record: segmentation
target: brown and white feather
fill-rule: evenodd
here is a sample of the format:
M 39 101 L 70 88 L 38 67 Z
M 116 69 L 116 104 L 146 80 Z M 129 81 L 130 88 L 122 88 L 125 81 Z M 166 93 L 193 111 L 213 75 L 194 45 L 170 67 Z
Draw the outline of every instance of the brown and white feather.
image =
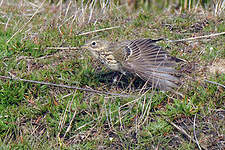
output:
M 171 56 L 163 49 L 159 46 L 154 43 L 162 39 L 157 40 L 145 39 L 136 39 L 138 40 L 125 41 L 114 43 L 109 42 L 100 40 L 88 42 L 85 46 L 89 49 L 94 56 L 101 61 L 111 69 L 114 70 L 119 71 L 125 74 L 125 72 L 130 72 L 135 74 L 152 85 L 153 87 L 158 88 L 165 91 L 170 90 L 177 87 L 180 82 L 178 75 L 177 77 L 178 71 L 174 68 L 177 64 L 177 59 Z
M 159 46 L 156 45 L 154 40 L 148 39 L 137 39 L 139 40 L 127 41 L 125 43 L 120 45 L 126 45 L 120 48 L 125 52 L 124 54 L 126 57 L 124 61 L 120 61 L 125 71 L 126 70 L 132 72 L 136 74 L 141 78 L 146 81 L 147 81 L 152 84 L 153 87 L 159 88 L 162 90 L 171 90 L 172 88 L 176 88 L 179 82 L 179 77 L 176 76 L 178 73 L 176 69 L 174 69 L 177 63 L 175 59 L 173 57 L 169 56 L 167 52 Z M 114 53 L 115 59 L 120 60 L 116 58 L 118 51 L 118 50 L 115 50 Z

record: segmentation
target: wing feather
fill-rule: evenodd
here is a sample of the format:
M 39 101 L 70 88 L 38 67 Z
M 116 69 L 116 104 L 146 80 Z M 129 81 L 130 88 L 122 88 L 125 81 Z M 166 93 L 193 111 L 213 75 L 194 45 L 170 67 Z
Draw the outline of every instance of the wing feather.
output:
M 124 49 L 127 50 L 129 49 L 129 55 L 127 55 L 125 62 L 122 63 L 122 66 L 127 70 L 136 74 L 143 79 L 151 83 L 153 87 L 159 88 L 162 90 L 171 90 L 172 88 L 176 88 L 178 84 L 180 81 L 178 76 L 177 75 L 177 70 L 173 68 L 177 63 L 175 59 L 173 57 L 169 56 L 167 52 L 159 46 L 155 45 L 156 41 L 149 39 L 138 39 L 140 40 L 135 40 L 131 41 L 126 45 Z

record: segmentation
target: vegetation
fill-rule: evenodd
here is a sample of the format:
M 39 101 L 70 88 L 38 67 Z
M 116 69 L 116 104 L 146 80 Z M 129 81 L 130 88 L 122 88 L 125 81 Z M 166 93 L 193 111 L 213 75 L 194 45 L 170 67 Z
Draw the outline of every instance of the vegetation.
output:
M 225 58 L 224 35 L 216 36 L 188 41 L 178 42 L 163 41 L 158 43 L 172 55 L 187 61 L 181 67 L 184 75 L 183 79 L 184 83 L 176 92 L 168 92 L 164 93 L 153 89 L 142 89 L 144 83 L 139 79 L 134 80 L 134 76 L 123 76 L 119 73 L 112 72 L 91 57 L 87 51 L 79 48 L 87 40 L 95 37 L 113 41 L 142 38 L 165 38 L 171 40 L 176 40 L 225 32 L 224 1 L 191 1 L 192 3 L 185 1 L 169 1 L 165 6 L 164 1 L 154 1 L 149 6 L 149 2 L 139 1 L 135 8 L 131 8 L 123 3 L 106 1 L 52 1 L 48 0 L 40 1 L 1 1 L 0 2 L 0 131 L 0 149 L 125 149 L 225 149 L 225 127 Z M 101 91 L 100 93 L 34 83 L 17 80 L 18 78 L 49 83 L 72 86 Z M 3 78 L 3 76 L 13 78 L 9 79 Z

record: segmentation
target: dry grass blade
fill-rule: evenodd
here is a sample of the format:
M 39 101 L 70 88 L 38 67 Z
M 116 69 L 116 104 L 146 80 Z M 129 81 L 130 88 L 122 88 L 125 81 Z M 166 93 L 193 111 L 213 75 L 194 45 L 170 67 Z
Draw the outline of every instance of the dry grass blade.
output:
M 179 131 L 183 134 L 187 136 L 188 138 L 189 139 L 193 142 L 198 145 L 198 144 L 186 131 L 181 127 L 180 127 L 174 123 L 168 120 L 168 119 L 164 119 L 173 126 Z M 208 149 L 203 146 L 199 145 L 199 146 L 203 147 L 201 148 L 206 150 Z
M 194 122 L 193 127 L 194 137 L 196 141 L 196 143 L 199 149 L 202 150 L 200 145 L 199 144 L 196 134 L 195 130 L 196 118 L 196 113 L 194 117 Z
M 0 8 L 2 6 L 3 0 L 1 0 L 0 4 Z
M 77 113 L 76 109 L 75 112 L 74 111 L 73 116 L 69 123 L 69 125 L 66 130 L 62 138 L 64 141 L 64 139 L 67 134 L 71 129 L 72 128 L 72 124 L 74 120 Z M 71 109 L 71 105 L 74 103 L 75 95 L 74 95 L 72 99 L 68 104 L 69 106 L 69 111 Z M 65 114 L 67 110 L 66 108 L 65 112 Z M 68 108 L 68 107 L 67 106 L 67 108 Z M 64 118 L 63 117 L 63 119 L 64 119 Z M 66 118 L 65 117 L 65 119 L 66 119 Z
M 212 81 L 211 81 L 205 79 L 204 81 L 209 83 L 217 85 L 222 87 L 225 88 L 225 85 Z
M 46 1 L 47 0 L 44 0 L 35 12 L 27 22 L 16 32 L 12 35 L 6 43 L 8 44 L 14 37 L 14 36 L 23 30 L 31 21 L 34 17 L 39 11 L 42 7 L 43 5 Z
M 58 124 L 59 131 L 57 135 L 58 138 L 60 138 L 60 134 L 62 130 L 65 126 L 65 124 L 67 117 L 66 112 L 67 114 L 68 110 L 70 110 L 72 103 L 74 99 L 74 95 L 72 99 L 69 103 L 68 101 L 68 103 L 65 110 L 64 109 L 64 114 L 63 112 L 61 118 L 60 116 L 59 126 Z M 64 139 L 64 138 L 69 130 L 70 130 L 70 126 L 69 126 L 66 131 L 62 139 Z M 74 116 L 76 113 L 75 111 Z
M 220 32 L 222 33 L 218 33 L 207 35 L 201 36 L 188 38 L 177 40 L 165 40 L 168 42 L 180 42 L 194 40 L 199 39 L 212 37 L 216 36 L 223 35 L 225 34 L 225 32 Z
M 214 6 L 215 4 L 214 9 L 214 15 L 217 16 L 222 15 L 220 14 L 224 13 L 225 5 L 225 1 L 223 0 L 214 0 Z
M 118 28 L 120 28 L 120 26 L 116 26 L 112 27 L 101 29 L 96 30 L 83 33 L 77 35 L 77 36 L 86 35 L 94 33 L 103 31 L 110 30 Z

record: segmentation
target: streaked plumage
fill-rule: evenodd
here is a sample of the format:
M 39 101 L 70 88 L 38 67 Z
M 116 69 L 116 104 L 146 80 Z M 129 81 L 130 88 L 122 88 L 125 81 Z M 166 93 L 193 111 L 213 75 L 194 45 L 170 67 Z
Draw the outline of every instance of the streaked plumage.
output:
M 155 44 L 158 40 L 144 39 L 136 39 L 138 40 L 125 41 L 113 43 L 107 41 L 99 40 L 92 40 L 87 42 L 83 47 L 88 49 L 94 56 L 110 68 L 110 69 L 122 72 L 124 75 L 127 71 L 137 75 L 144 80 L 150 83 L 154 87 L 158 88 L 165 91 L 170 90 L 177 87 L 178 83 L 180 82 L 179 77 L 177 77 L 178 72 L 175 68 L 178 59 L 172 57 L 163 49 Z

